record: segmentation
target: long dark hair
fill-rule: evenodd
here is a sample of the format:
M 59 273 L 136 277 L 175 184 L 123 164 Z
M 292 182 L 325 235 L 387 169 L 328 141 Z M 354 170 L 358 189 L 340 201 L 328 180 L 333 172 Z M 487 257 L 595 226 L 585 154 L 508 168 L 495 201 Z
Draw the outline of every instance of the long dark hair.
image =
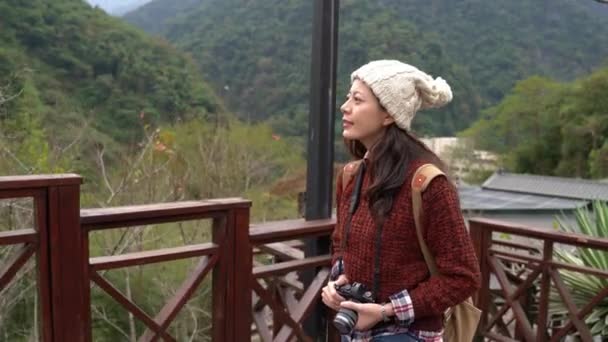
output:
M 424 143 L 411 133 L 401 129 L 393 123 L 385 129 L 383 136 L 370 150 L 367 170 L 371 178 L 371 184 L 365 193 L 369 202 L 369 206 L 376 224 L 382 225 L 385 219 L 391 211 L 394 199 L 399 192 L 406 178 L 409 164 L 417 159 L 432 163 L 445 172 L 447 168 L 437 155 L 430 150 Z M 357 159 L 363 158 L 368 149 L 359 141 L 344 139 L 345 144 L 350 153 Z

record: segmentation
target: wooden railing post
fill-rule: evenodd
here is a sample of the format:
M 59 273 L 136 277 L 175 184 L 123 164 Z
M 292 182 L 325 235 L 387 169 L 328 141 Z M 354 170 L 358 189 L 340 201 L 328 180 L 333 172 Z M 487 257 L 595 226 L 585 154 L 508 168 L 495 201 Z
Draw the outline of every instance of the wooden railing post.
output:
M 540 342 L 547 341 L 547 332 L 548 310 L 549 299 L 551 280 L 550 274 L 551 270 L 551 265 L 549 264 L 552 259 L 553 253 L 553 242 L 547 240 L 544 241 L 543 254 L 543 264 L 541 265 L 542 269 L 541 286 L 539 300 L 539 310 L 537 322 L 537 341 Z
M 50 246 L 49 240 L 48 203 L 47 189 L 37 189 L 37 193 L 34 197 L 35 214 L 34 218 L 35 222 L 35 227 L 38 237 L 38 248 L 36 257 L 38 272 L 37 276 L 38 286 L 38 293 L 40 300 L 40 308 L 42 339 L 43 342 L 53 342 L 53 319 L 51 299 L 51 286 L 49 250 Z
M 74 183 L 49 187 L 47 191 L 48 243 L 50 273 L 53 341 L 63 341 L 86 342 L 91 341 L 90 294 L 88 271 L 88 261 L 89 255 L 87 238 L 80 225 L 80 205 L 79 201 L 81 177 L 74 175 Z
M 252 306 L 251 291 L 251 281 L 253 257 L 249 237 L 249 213 L 250 203 L 246 202 L 243 206 L 234 208 L 228 211 L 225 216 L 213 220 L 213 242 L 219 245 L 220 250 L 220 257 L 213 273 L 213 294 L 212 303 L 213 330 L 212 335 L 213 341 L 239 342 L 251 340 L 251 310 Z
M 487 323 L 490 300 L 490 268 L 487 261 L 487 255 L 486 251 L 490 248 L 492 237 L 492 231 L 488 228 L 477 222 L 470 220 L 469 223 L 469 231 L 477 257 L 479 262 L 481 275 L 481 285 L 480 289 L 475 297 L 475 304 L 482 312 L 481 318 L 478 327 L 478 332 L 483 332 Z
M 231 341 L 227 335 L 232 332 L 228 330 L 227 322 L 229 318 L 228 311 L 227 302 L 228 274 L 233 263 L 232 257 L 230 249 L 231 245 L 229 231 L 228 227 L 231 221 L 229 217 L 221 217 L 213 219 L 212 236 L 213 243 L 218 244 L 220 249 L 218 262 L 214 268 L 212 278 L 212 341 Z
M 234 224 L 234 240 L 233 257 L 235 261 L 231 276 L 229 297 L 232 294 L 233 300 L 231 309 L 233 314 L 229 323 L 233 326 L 234 332 L 234 342 L 251 341 L 252 305 L 252 276 L 253 258 L 252 249 L 249 237 L 249 222 L 250 208 L 248 207 L 236 208 L 231 211 Z

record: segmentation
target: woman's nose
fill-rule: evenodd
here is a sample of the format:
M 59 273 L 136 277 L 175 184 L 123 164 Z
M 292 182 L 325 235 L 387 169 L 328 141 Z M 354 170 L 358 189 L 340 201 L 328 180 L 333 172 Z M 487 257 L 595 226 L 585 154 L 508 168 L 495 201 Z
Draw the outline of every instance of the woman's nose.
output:
M 347 111 L 347 105 L 348 101 L 344 102 L 341 106 L 340 109 L 342 113 L 346 113 Z

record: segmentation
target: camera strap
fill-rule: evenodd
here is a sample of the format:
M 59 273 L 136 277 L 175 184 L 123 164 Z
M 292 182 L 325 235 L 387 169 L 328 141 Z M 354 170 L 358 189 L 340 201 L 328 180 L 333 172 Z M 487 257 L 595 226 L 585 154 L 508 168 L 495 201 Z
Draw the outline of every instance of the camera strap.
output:
M 362 162 L 359 167 L 357 172 L 354 187 L 350 199 L 350 204 L 346 222 L 345 221 L 344 237 L 342 240 L 341 247 L 343 251 L 348 245 L 348 241 L 350 236 L 351 223 L 353 214 L 355 213 L 357 209 L 359 204 L 360 194 L 365 173 L 366 169 L 366 163 Z
M 350 199 L 350 204 L 347 218 L 345 223 L 344 236 L 342 240 L 341 247 L 343 251 L 347 248 L 351 229 L 352 217 L 356 211 L 359 205 L 362 186 L 363 181 L 366 170 L 366 162 L 362 162 L 359 167 L 357 173 L 353 190 Z M 373 293 L 375 299 L 379 299 L 380 265 L 380 253 L 383 224 L 377 227 L 376 232 L 374 255 Z

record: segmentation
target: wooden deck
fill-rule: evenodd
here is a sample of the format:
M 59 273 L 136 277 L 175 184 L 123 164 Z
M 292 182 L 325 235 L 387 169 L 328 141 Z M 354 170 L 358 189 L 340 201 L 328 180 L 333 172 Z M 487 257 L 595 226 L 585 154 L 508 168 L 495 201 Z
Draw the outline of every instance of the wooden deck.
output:
M 250 201 L 234 198 L 93 209 L 80 209 L 79 204 L 81 178 L 76 175 L 53 175 L 49 176 L 0 177 L 0 199 L 31 198 L 34 210 L 34 228 L 0 232 L 0 246 L 13 245 L 17 247 L 9 260 L 4 260 L 0 273 L 0 290 L 5 289 L 29 259 L 36 258 L 37 289 L 40 300 L 40 336 L 43 341 L 91 341 L 91 283 L 97 286 L 145 325 L 147 330 L 139 337 L 139 341 L 175 341 L 168 327 L 205 278 L 212 274 L 212 293 L 211 332 L 213 341 L 270 341 L 311 340 L 302 326 L 303 321 L 312 314 L 319 301 L 319 293 L 329 277 L 330 255 L 304 256 L 301 239 L 328 237 L 336 223 L 331 219 L 311 221 L 291 220 L 250 225 L 249 218 Z M 577 331 L 582 341 L 591 341 L 592 337 L 584 319 L 594 307 L 608 296 L 608 288 L 601 291 L 583 307 L 576 307 L 570 290 L 564 284 L 560 271 L 565 269 L 608 279 L 608 271 L 564 263 L 553 258 L 553 250 L 558 245 L 584 247 L 608 251 L 608 240 L 481 219 L 473 219 L 470 223 L 470 231 L 481 265 L 483 286 L 476 296 L 476 304 L 485 311 L 478 332 L 480 337 L 501 341 L 556 341 Z M 210 220 L 212 229 L 209 242 L 113 255 L 89 256 L 89 235 L 93 232 L 102 232 L 117 228 L 129 229 L 139 226 L 190 220 Z M 104 276 L 106 270 L 159 263 L 198 257 L 197 265 L 155 316 L 148 315 Z M 568 311 L 558 327 L 548 310 L 550 289 L 556 290 Z M 496 238 L 500 233 L 537 240 L 537 244 L 525 245 Z M 256 256 L 262 254 L 271 262 L 259 262 Z M 499 285 L 495 290 L 490 287 L 491 278 Z M 530 310 L 539 312 L 534 318 L 529 315 Z

